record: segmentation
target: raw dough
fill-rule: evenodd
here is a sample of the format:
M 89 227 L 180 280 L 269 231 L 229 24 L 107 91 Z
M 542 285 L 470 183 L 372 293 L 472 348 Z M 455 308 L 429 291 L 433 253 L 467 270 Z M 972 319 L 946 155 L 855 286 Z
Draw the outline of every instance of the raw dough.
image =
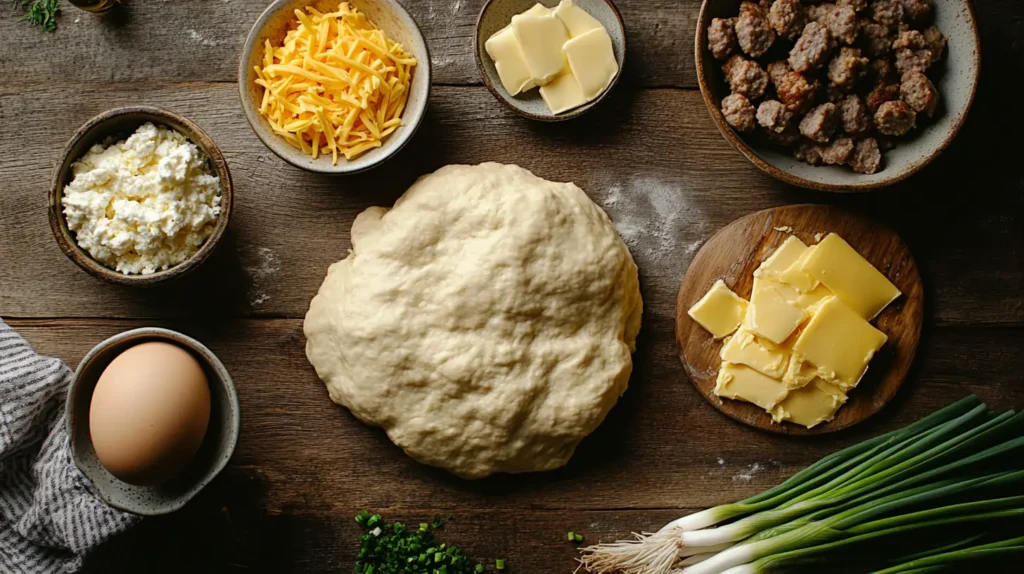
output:
M 498 472 L 510 473 L 549 470 L 565 465 L 582 439 L 594 431 L 627 388 L 642 309 L 636 264 L 605 213 L 574 184 L 548 182 L 517 166 L 489 163 L 476 166 L 452 165 L 419 179 L 389 210 L 373 206 L 357 216 L 351 232 L 352 250 L 347 258 L 332 265 L 305 318 L 306 354 L 334 400 L 367 424 L 383 427 L 393 442 L 418 461 L 443 468 L 465 478 L 479 478 Z

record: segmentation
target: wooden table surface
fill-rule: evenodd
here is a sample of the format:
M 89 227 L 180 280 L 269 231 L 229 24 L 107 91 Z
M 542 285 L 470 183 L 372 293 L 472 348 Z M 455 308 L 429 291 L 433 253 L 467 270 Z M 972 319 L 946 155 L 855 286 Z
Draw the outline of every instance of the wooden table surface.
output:
M 243 412 L 242 436 L 230 467 L 194 503 L 175 515 L 151 520 L 101 549 L 89 563 L 99 572 L 349 572 L 357 546 L 354 514 L 365 507 L 415 524 L 449 511 L 457 516 L 443 537 L 483 561 L 506 557 L 511 573 L 571 572 L 575 550 L 563 537 L 572 529 L 597 542 L 657 527 L 689 510 L 739 499 L 765 489 L 833 450 L 903 424 L 971 392 L 998 408 L 1024 407 L 1024 176 L 1021 159 L 1024 6 L 1017 0 L 976 1 L 985 65 L 977 100 L 962 134 L 938 162 L 896 188 L 854 197 L 791 189 L 764 175 L 732 149 L 715 129 L 697 90 L 691 49 L 699 0 L 617 0 L 628 29 L 627 77 L 600 109 L 571 124 L 547 125 L 526 121 L 503 108 L 481 84 L 471 55 L 474 22 L 484 0 L 405 0 L 429 40 L 436 81 L 425 124 L 401 155 L 376 172 L 340 179 L 307 174 L 282 162 L 257 140 L 242 115 L 234 82 L 241 45 L 267 0 L 128 1 L 121 11 L 100 20 L 65 4 L 57 33 L 48 34 L 18 22 L 8 3 L 0 12 L 0 292 L 0 314 L 42 351 L 75 365 L 89 348 L 109 335 L 144 324 L 178 329 L 203 341 L 223 359 L 236 382 Z M 554 472 L 467 482 L 413 462 L 376 430 L 367 428 L 332 402 L 305 358 L 301 320 L 330 263 L 345 256 L 352 220 L 366 206 L 391 204 L 414 179 L 447 163 L 514 162 L 547 179 L 574 181 L 609 212 L 639 264 L 645 310 L 630 390 L 566 468 Z M 880 219 L 900 232 L 919 261 L 926 287 L 926 326 L 916 365 L 896 400 L 873 419 L 845 433 L 808 439 L 770 435 L 737 425 L 708 406 L 686 379 L 673 340 L 674 302 L 679 283 L 698 246 L 729 221 L 762 208 L 800 202 L 829 202 Z M 47 223 L 45 191 L 63 143 L 82 122 L 107 109 L 125 104 L 150 104 L 177 110 L 201 125 L 218 143 L 230 163 L 236 190 L 235 211 L 226 242 L 201 271 L 181 284 L 142 292 L 103 284 L 82 272 L 59 251 Z

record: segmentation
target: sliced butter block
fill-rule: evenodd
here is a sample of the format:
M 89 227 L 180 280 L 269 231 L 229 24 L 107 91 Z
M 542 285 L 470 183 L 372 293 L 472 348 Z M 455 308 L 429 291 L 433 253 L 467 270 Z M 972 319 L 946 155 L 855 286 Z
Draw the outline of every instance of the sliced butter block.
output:
M 813 308 L 826 298 L 834 295 L 828 288 L 820 284 L 809 292 L 801 293 L 793 303 L 807 311 Z
M 749 366 L 763 374 L 776 379 L 781 379 L 785 373 L 789 363 L 789 352 L 785 349 L 758 337 L 753 333 L 741 327 L 724 344 L 721 351 L 721 358 L 725 362 Z
M 850 389 L 857 385 L 873 356 L 887 340 L 887 336 L 873 326 L 860 315 L 836 297 L 829 297 L 822 301 L 809 322 L 794 344 L 793 349 L 819 368 L 833 374 L 835 382 L 845 389 Z
M 768 411 L 785 398 L 788 391 L 781 382 L 744 365 L 739 365 L 728 363 L 723 363 L 719 373 L 714 391 L 717 396 L 721 397 L 750 402 Z
M 536 87 L 531 74 L 527 67 L 524 55 L 511 27 L 507 26 L 490 37 L 485 44 L 485 49 L 493 61 L 503 86 L 507 93 L 513 96 Z
M 805 311 L 789 302 L 784 291 L 773 281 L 755 276 L 751 298 L 744 324 L 751 331 L 777 344 L 782 344 L 797 328 L 805 319 Z
M 781 378 L 784 385 L 791 390 L 801 388 L 805 386 L 815 379 L 818 378 L 828 379 L 834 375 L 821 369 L 808 362 L 801 354 L 795 352 L 790 354 L 789 361 L 785 372 Z
M 595 99 L 603 93 L 611 83 L 619 69 L 615 57 L 610 36 L 602 26 L 591 30 L 573 38 L 564 44 L 563 48 L 571 70 L 579 83 L 588 101 Z
M 732 333 L 738 328 L 746 313 L 748 305 L 747 301 L 739 297 L 726 286 L 722 280 L 717 280 L 709 291 L 687 312 L 691 318 L 712 334 L 715 339 L 720 339 Z
M 566 67 L 566 60 L 561 47 L 569 40 L 568 32 L 561 20 L 551 14 L 537 14 L 528 12 L 513 17 L 511 25 L 516 39 L 521 47 L 527 67 L 535 83 L 542 86 L 555 79 Z
M 554 15 L 560 19 L 566 27 L 569 33 L 570 37 L 575 37 L 594 29 L 603 28 L 603 25 L 596 19 L 573 2 L 573 0 L 562 0 L 559 4 L 553 11 Z
M 835 385 L 816 378 L 812 383 L 791 392 L 771 411 L 773 418 L 776 422 L 789 421 L 810 428 L 822 423 L 833 420 L 835 413 L 845 402 L 847 398 L 842 389 Z
M 826 286 L 842 301 L 868 321 L 875 318 L 884 308 L 901 295 L 900 291 L 879 271 L 837 234 L 831 233 L 817 245 L 815 250 L 803 263 L 801 269 L 809 274 Z
M 803 270 L 803 265 L 812 255 L 817 250 L 817 245 L 808 248 L 800 257 L 800 258 L 778 276 L 778 280 L 792 286 L 802 292 L 809 292 L 815 289 L 819 283 L 817 279 L 807 272 Z
M 754 273 L 754 277 L 763 276 L 778 280 L 779 276 L 783 273 L 799 260 L 802 255 L 809 249 L 800 239 L 795 236 L 789 236 L 768 258 L 764 260 Z
M 584 104 L 588 101 L 575 77 L 571 73 L 566 72 L 540 88 L 540 93 L 543 99 L 553 114 L 558 114 Z

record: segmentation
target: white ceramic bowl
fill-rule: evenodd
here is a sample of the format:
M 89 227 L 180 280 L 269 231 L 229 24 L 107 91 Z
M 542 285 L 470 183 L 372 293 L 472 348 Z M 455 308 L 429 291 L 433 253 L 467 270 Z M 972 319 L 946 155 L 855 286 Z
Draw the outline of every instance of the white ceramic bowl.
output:
M 413 74 L 408 101 L 402 116 L 403 125 L 383 140 L 383 145 L 349 161 L 340 156 L 337 165 L 332 165 L 330 154 L 322 155 L 315 160 L 274 133 L 266 119 L 258 112 L 263 95 L 263 88 L 255 83 L 256 75 L 254 68 L 262 62 L 265 40 L 270 40 L 273 45 L 279 43 L 295 21 L 294 11 L 311 5 L 324 12 L 332 11 L 338 7 L 340 0 L 276 0 L 259 17 L 250 32 L 243 49 L 238 74 L 238 82 L 242 107 L 246 117 L 259 139 L 274 153 L 292 165 L 309 171 L 328 174 L 345 174 L 361 172 L 377 166 L 399 152 L 413 136 L 423 118 L 428 102 L 431 84 L 431 60 L 426 42 L 417 24 L 399 2 L 392 0 L 348 0 L 393 40 L 403 45 L 418 61 Z

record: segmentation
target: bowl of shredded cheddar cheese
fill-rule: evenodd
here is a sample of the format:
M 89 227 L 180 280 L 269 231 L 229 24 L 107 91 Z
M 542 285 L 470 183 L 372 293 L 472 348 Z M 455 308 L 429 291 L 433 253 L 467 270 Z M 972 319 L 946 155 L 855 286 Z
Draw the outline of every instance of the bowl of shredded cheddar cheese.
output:
M 391 0 L 276 0 L 257 20 L 245 44 L 239 70 L 239 88 L 243 110 L 255 133 L 271 151 L 292 165 L 311 171 L 332 174 L 356 173 L 376 166 L 397 153 L 410 140 L 423 117 L 430 91 L 431 67 L 427 45 L 415 21 L 398 2 Z

